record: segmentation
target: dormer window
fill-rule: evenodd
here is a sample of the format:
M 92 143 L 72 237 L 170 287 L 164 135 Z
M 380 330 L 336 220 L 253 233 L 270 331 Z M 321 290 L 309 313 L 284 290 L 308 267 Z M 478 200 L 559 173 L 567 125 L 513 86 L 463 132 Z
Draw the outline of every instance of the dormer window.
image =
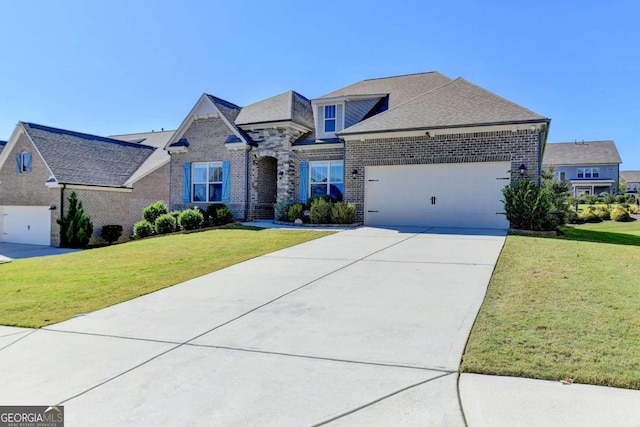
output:
M 324 108 L 324 133 L 331 133 L 336 131 L 336 105 L 325 105 Z
M 31 162 L 31 152 L 23 152 L 16 155 L 16 173 L 30 173 L 32 169 Z

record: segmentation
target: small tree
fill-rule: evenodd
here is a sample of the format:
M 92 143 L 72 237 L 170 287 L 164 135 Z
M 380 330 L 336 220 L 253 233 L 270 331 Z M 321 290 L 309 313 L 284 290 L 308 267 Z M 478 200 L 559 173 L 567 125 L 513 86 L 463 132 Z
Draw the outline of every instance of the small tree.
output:
M 621 177 L 619 177 L 618 186 L 618 194 L 620 194 L 621 195 L 626 193 L 626 187 L 627 183 L 625 179 Z
M 571 206 L 569 198 L 570 198 L 571 185 L 569 181 L 562 181 L 557 178 L 554 167 L 551 167 L 542 173 L 542 187 L 547 191 L 552 206 L 552 210 L 556 215 L 558 221 L 561 225 L 565 223 Z
M 85 215 L 84 212 L 82 201 L 78 199 L 74 190 L 68 198 L 69 205 L 66 216 L 64 215 L 56 221 L 60 225 L 61 247 L 78 248 L 82 248 L 86 247 L 93 233 L 93 224 L 89 216 Z
M 151 224 L 155 224 L 156 219 L 160 216 L 168 213 L 168 209 L 166 204 L 162 201 L 158 201 L 144 208 L 143 213 L 143 218 Z

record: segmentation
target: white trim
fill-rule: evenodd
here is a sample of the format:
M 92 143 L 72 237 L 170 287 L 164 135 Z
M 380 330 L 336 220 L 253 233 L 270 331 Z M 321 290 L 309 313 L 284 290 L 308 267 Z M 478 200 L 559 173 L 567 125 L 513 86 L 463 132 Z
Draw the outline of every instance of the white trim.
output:
M 312 185 L 311 177 L 312 169 L 314 164 L 325 163 L 327 164 L 327 183 L 317 183 L 314 185 L 318 185 L 322 184 L 326 185 L 327 192 L 324 194 L 330 195 L 330 188 L 331 184 L 342 184 L 342 192 L 344 197 L 344 190 L 346 178 L 345 175 L 345 171 L 344 160 L 318 160 L 314 161 L 309 161 L 309 167 L 308 174 L 309 172 L 308 183 L 308 197 L 312 197 L 311 185 Z M 342 181 L 340 182 L 331 182 L 331 163 L 342 163 L 343 172 Z
M 322 144 L 318 143 L 314 145 L 305 145 L 293 146 L 292 149 L 294 151 L 319 150 L 320 149 L 328 149 L 343 148 L 345 144 L 341 143 L 330 143 Z
M 202 162 L 191 162 L 191 187 L 190 191 L 191 195 L 191 203 L 221 203 L 221 200 L 218 201 L 214 200 L 209 200 L 209 185 L 214 184 L 218 184 L 223 185 L 223 161 L 206 161 Z M 194 173 L 196 165 L 207 165 L 207 182 L 195 182 L 195 173 Z M 205 185 L 206 195 L 206 200 L 202 201 L 198 201 L 194 200 L 195 193 L 194 189 L 195 185 Z M 209 170 L 211 165 L 216 165 L 213 167 L 220 167 L 220 181 L 209 181 Z
M 313 106 L 314 123 L 316 124 L 316 139 L 320 140 L 328 138 L 335 138 L 340 132 L 344 130 L 346 109 L 346 105 L 345 102 L 328 102 L 324 103 L 319 103 Z M 332 105 L 336 107 L 336 131 L 332 132 L 325 132 L 324 127 L 325 117 L 324 112 L 324 108 Z M 342 113 L 338 116 L 338 105 L 342 105 Z M 322 116 L 318 118 L 318 107 L 321 107 L 322 111 Z M 340 122 L 341 126 L 338 126 Z
M 507 131 L 516 132 L 522 130 L 531 131 L 531 126 L 535 126 L 535 130 L 541 131 L 547 127 L 547 122 L 537 122 L 534 123 L 479 126 L 472 126 L 449 128 L 440 128 L 417 130 L 394 130 L 371 133 L 355 133 L 347 134 L 341 133 L 350 128 L 345 129 L 341 132 L 337 132 L 337 136 L 347 140 L 364 141 L 370 139 L 411 137 L 424 136 L 433 137 L 439 135 L 446 135 L 462 133 L 477 133 L 488 132 Z
M 63 187 L 66 189 L 71 189 L 84 190 L 95 191 L 116 192 L 125 193 L 129 193 L 133 191 L 133 189 L 129 188 L 110 187 L 96 186 L 79 185 L 73 184 L 67 184 Z M 47 187 L 52 188 L 60 188 L 63 186 L 59 184 L 47 184 Z
M 356 101 L 372 99 L 378 99 L 388 96 L 388 92 L 383 94 L 357 95 L 349 95 L 333 97 L 318 98 L 311 100 L 311 104 L 314 105 L 337 103 L 349 101 Z
M 9 140 L 0 154 L 0 170 L 1 170 L 9 157 L 9 152 L 11 152 L 17 143 L 21 133 L 25 135 L 29 141 L 33 148 L 45 165 L 51 176 L 55 176 L 54 175 L 44 158 L 41 154 L 36 145 L 33 141 L 24 127 L 23 122 L 19 122 L 12 134 Z M 32 172 L 33 170 L 33 157 L 32 159 Z
M 135 180 L 131 180 L 131 178 L 124 183 L 124 186 L 128 187 L 132 187 L 133 185 L 141 180 L 162 167 L 170 163 L 171 158 L 168 158 L 168 159 L 154 168 L 153 168 L 149 170 L 145 173 L 137 177 L 136 178 Z M 158 150 L 162 150 L 159 147 Z M 143 162 L 143 164 L 141 167 L 145 164 Z
M 234 143 L 225 143 L 225 146 L 228 150 L 233 151 L 246 151 L 250 149 L 252 147 L 247 144 L 241 142 L 239 142 Z

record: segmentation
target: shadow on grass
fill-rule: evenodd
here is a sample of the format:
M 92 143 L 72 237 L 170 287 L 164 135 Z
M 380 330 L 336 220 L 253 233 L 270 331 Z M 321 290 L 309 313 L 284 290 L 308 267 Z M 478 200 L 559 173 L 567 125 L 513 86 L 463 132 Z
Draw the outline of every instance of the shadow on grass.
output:
M 636 236 L 630 234 L 601 231 L 586 230 L 568 226 L 563 226 L 559 228 L 561 233 L 556 238 L 558 239 L 578 241 L 582 241 L 613 244 L 623 245 L 640 246 L 640 236 Z

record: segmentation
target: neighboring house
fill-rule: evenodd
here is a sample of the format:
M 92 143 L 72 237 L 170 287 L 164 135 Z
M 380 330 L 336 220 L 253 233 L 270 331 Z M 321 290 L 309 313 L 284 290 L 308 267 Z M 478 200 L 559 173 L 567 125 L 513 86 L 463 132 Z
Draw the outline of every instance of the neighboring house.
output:
M 620 176 L 626 183 L 625 193 L 638 194 L 640 187 L 640 171 L 620 171 Z
M 431 72 L 362 81 L 312 100 L 292 91 L 242 107 L 208 94 L 203 94 L 166 146 L 171 156 L 170 209 L 181 209 L 195 205 L 204 208 L 215 201 L 227 204 L 237 219 L 273 218 L 273 203 L 277 201 L 307 201 L 311 195 L 328 194 L 355 205 L 358 220 L 370 225 L 404 225 L 508 228 L 500 190 L 522 174 L 534 180 L 539 180 L 543 147 L 546 143 L 550 120 L 460 78 L 453 80 L 437 72 Z
M 560 180 L 566 180 L 570 182 L 573 196 L 586 195 L 597 195 L 603 192 L 618 194 L 619 166 L 622 161 L 613 141 L 583 141 L 581 142 L 555 143 L 547 144 L 543 158 L 543 164 L 545 168 L 553 167 L 557 176 Z
M 29 123 L 20 122 L 0 154 L 0 241 L 58 246 L 60 242 L 59 227 L 56 221 L 66 211 L 67 199 L 73 190 L 77 193 L 94 225 L 94 233 L 91 243 L 99 242 L 102 225 L 118 224 L 123 226 L 123 241 L 131 236 L 133 224 L 141 218 L 143 207 L 158 200 L 168 200 L 169 157 L 164 150 L 157 148 L 164 145 L 173 132 L 160 132 L 153 134 L 120 135 L 115 139 L 86 134 Z

